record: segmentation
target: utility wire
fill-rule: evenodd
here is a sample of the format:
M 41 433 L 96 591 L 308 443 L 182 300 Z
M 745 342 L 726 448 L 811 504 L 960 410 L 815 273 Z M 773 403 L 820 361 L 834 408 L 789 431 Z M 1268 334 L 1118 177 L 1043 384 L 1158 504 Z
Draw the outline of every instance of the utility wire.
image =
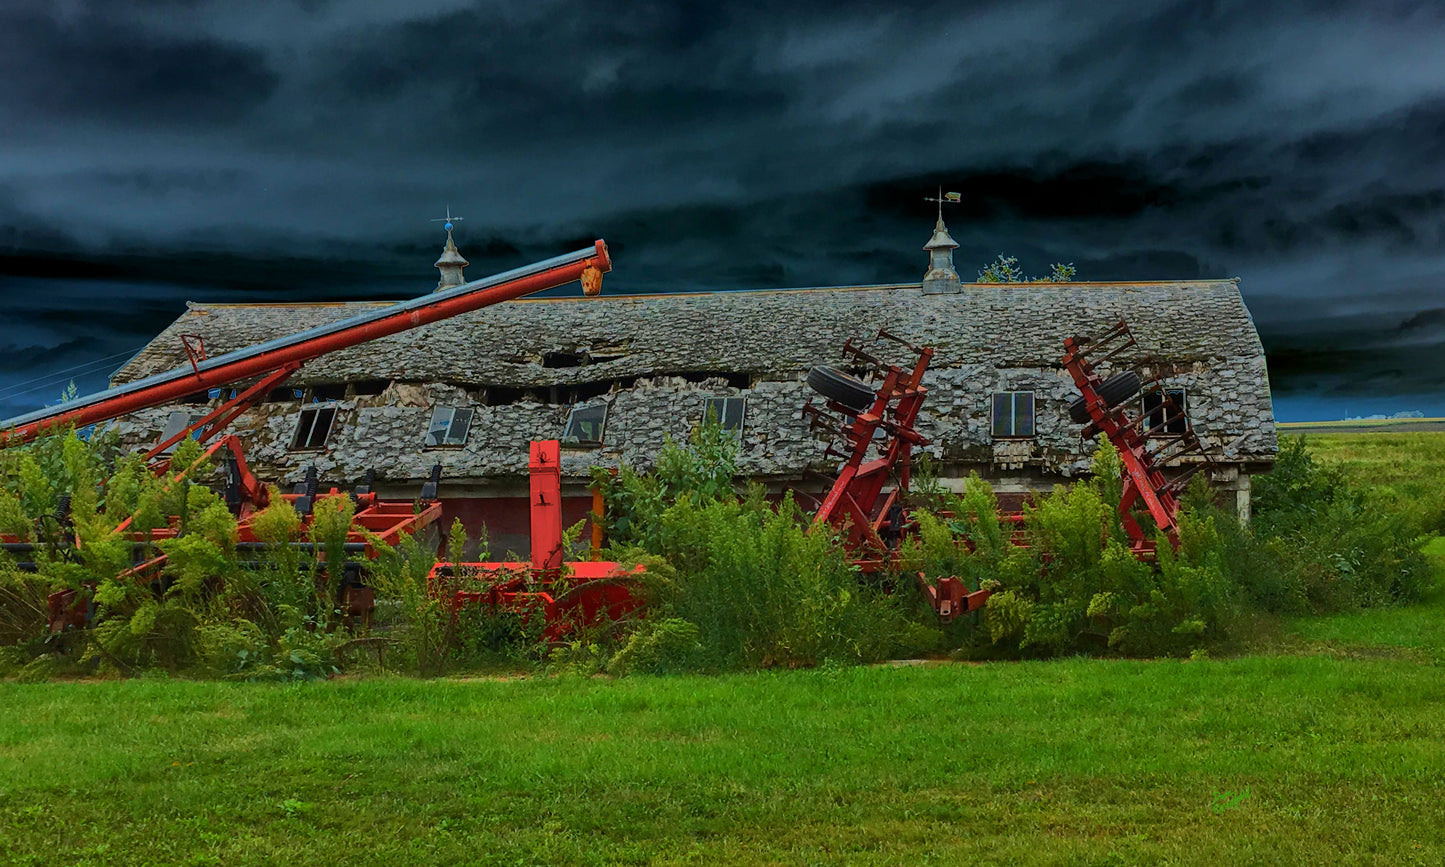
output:
M 94 361 L 53 372 L 37 378 L 20 382 L 5 388 L 0 388 L 0 397 L 6 397 L 29 392 L 73 377 L 74 373 L 101 368 L 120 358 L 134 355 L 146 347 L 144 346 L 117 353 Z

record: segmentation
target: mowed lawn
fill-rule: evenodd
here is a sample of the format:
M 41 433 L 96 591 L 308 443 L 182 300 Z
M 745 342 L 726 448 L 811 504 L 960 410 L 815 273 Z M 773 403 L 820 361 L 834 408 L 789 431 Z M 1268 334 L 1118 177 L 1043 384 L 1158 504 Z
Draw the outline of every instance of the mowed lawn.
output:
M 0 861 L 7 864 L 818 863 L 930 863 L 1445 864 L 1445 670 L 1408 652 L 1357 652 L 1336 651 L 1194 661 L 1064 661 L 817 670 L 710 677 L 433 681 L 374 679 L 291 686 L 150 681 L 0 686 Z

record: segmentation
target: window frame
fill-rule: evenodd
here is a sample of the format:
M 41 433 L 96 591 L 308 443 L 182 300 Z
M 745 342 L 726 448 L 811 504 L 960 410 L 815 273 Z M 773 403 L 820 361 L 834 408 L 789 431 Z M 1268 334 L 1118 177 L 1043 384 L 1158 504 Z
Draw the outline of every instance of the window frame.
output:
M 599 404 L 584 406 L 574 406 L 570 409 L 559 441 L 562 446 L 572 448 L 594 448 L 601 447 L 605 441 L 607 421 L 610 414 L 610 403 L 604 402 Z M 596 440 L 584 440 L 579 438 L 569 439 L 568 434 L 573 428 L 574 421 L 579 413 L 595 412 L 600 410 L 602 414 Z
M 324 451 L 329 447 L 330 437 L 334 434 L 340 409 L 336 403 L 302 405 L 298 413 L 296 424 L 288 451 L 296 452 L 309 451 L 307 452 Z M 318 445 L 309 444 L 315 437 L 316 421 L 324 413 L 331 414 L 326 429 Z M 314 414 L 305 445 L 300 440 L 301 426 L 307 412 Z
M 747 396 L 743 395 L 735 395 L 733 396 L 714 396 L 704 397 L 702 414 L 698 422 L 698 427 L 705 423 L 712 404 L 721 402 L 722 406 L 718 413 L 718 420 L 724 431 L 733 434 L 734 438 L 741 439 L 746 428 Z M 727 404 L 731 401 L 737 401 L 741 403 L 741 407 L 737 415 L 737 422 L 736 427 L 728 427 L 726 421 Z
M 1188 432 L 1190 425 L 1188 390 L 1186 386 L 1164 388 L 1160 393 L 1142 395 L 1140 399 L 1140 408 L 1144 418 L 1142 431 L 1145 436 L 1161 438 L 1183 436 Z M 1166 396 L 1177 401 L 1182 416 L 1170 422 L 1165 427 L 1164 422 L 1166 413 L 1163 399 Z M 1148 402 L 1151 397 L 1158 397 L 1158 403 L 1150 407 Z M 1158 422 L 1151 417 L 1158 414 Z M 1169 426 L 1177 426 L 1172 430 Z
M 1034 390 L 1019 390 L 1015 391 L 996 391 L 991 396 L 989 407 L 990 433 L 992 440 L 1022 440 L 1035 439 L 1037 435 L 1037 398 Z M 1022 395 L 1028 395 L 1028 433 L 1019 433 L 1018 398 Z M 1000 398 L 1009 398 L 1008 425 L 1008 433 L 1000 433 L 998 425 L 998 403 Z
M 461 448 L 465 446 L 475 417 L 475 407 L 436 406 L 433 411 L 423 438 L 423 449 L 454 448 Z M 433 433 L 436 429 L 438 417 L 442 412 L 448 412 L 445 431 L 438 443 L 431 442 Z M 465 413 L 465 420 L 462 427 L 460 437 L 453 435 L 459 413 Z

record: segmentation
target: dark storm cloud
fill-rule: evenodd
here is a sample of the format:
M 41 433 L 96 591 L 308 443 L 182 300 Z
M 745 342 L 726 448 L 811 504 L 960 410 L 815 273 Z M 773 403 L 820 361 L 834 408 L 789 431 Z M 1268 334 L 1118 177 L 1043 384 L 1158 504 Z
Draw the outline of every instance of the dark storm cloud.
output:
M 4 106 L 19 115 L 60 120 L 70 119 L 144 128 L 157 124 L 235 123 L 250 108 L 265 101 L 278 83 L 259 49 L 232 44 L 220 39 L 180 35 L 160 37 L 99 5 L 95 13 L 66 19 L 23 3 L 0 21 L 0 75 L 6 83 L 0 94 Z
M 458 238 L 478 274 L 605 236 L 619 252 L 612 292 L 917 280 L 930 213 L 919 198 L 940 183 L 965 195 L 948 216 L 965 276 L 1006 250 L 1034 274 L 1071 260 L 1085 279 L 1238 277 L 1286 384 L 1307 383 L 1320 340 L 1348 344 L 1367 368 L 1388 349 L 1415 360 L 1374 365 L 1418 386 L 1422 347 L 1440 348 L 1438 331 L 1405 323 L 1445 305 L 1445 5 L 1379 2 L 938 3 L 907 8 L 863 2 L 714 4 L 548 0 L 523 4 L 458 0 L 315 2 L 21 2 L 0 11 L 0 251 L 5 272 L 42 274 L 52 267 L 109 279 L 175 281 L 164 302 L 172 311 L 201 284 L 289 298 L 319 292 L 399 296 L 427 289 L 436 240 L 427 221 L 449 202 L 468 218 Z

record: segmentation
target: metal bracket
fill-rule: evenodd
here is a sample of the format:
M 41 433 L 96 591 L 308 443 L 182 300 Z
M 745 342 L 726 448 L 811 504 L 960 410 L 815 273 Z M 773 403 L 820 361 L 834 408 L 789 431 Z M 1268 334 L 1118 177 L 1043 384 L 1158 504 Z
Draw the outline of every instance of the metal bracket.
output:
M 208 359 L 203 336 L 194 334 L 181 334 L 183 347 L 195 373 L 199 374 L 199 363 Z

